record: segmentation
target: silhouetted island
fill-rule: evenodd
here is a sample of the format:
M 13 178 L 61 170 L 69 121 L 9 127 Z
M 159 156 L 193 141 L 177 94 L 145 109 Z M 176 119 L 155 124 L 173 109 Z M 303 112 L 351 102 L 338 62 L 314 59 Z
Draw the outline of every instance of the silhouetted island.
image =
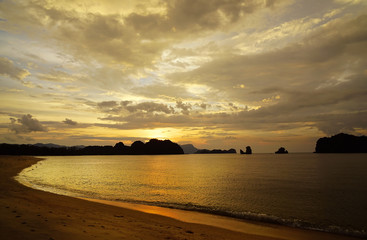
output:
M 240 154 L 252 154 L 252 150 L 250 146 L 247 146 L 246 148 L 246 152 L 244 152 L 241 148 L 240 150 Z
M 318 139 L 315 149 L 315 153 L 367 153 L 367 137 L 365 136 L 356 136 L 343 133 L 338 134 L 331 137 L 325 137 Z
M 215 149 L 211 150 L 205 149 L 201 149 L 196 152 L 196 154 L 215 154 L 230 153 L 236 153 L 236 150 L 232 148 L 228 150 Z
M 288 154 L 288 152 L 284 147 L 280 147 L 278 150 L 278 151 L 275 152 L 275 154 Z
M 174 143 L 169 140 L 162 140 L 152 139 L 145 143 L 138 141 L 134 142 L 131 146 L 126 146 L 121 142 L 115 144 L 115 146 L 79 146 L 69 147 L 57 145 L 49 144 L 37 144 L 33 145 L 27 144 L 0 144 L 0 155 L 30 155 L 34 156 L 71 155 L 148 155 L 171 154 L 184 154 L 182 148 L 176 143 Z

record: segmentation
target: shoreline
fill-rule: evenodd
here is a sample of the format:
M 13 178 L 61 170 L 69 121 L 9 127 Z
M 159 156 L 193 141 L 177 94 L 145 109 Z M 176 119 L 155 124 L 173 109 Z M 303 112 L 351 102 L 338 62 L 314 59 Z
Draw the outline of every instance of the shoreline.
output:
M 207 214 L 171 209 L 167 209 L 136 204 L 135 208 L 128 207 L 125 203 L 111 202 L 100 200 L 89 201 L 42 191 L 27 187 L 17 182 L 14 178 L 20 171 L 43 159 L 23 156 L 0 156 L 0 188 L 2 192 L 0 199 L 0 233 L 1 239 L 98 239 L 226 239 L 301 239 L 360 239 L 353 237 L 322 232 L 248 221 L 243 221 Z M 178 214 L 185 215 L 187 220 L 182 219 Z
M 207 213 L 188 210 L 160 207 L 161 206 L 148 205 L 117 201 L 105 200 L 80 197 L 79 199 L 119 207 L 162 216 L 167 217 L 184 222 L 205 225 L 243 233 L 270 237 L 278 239 L 310 239 L 306 237 L 310 232 L 345 237 L 353 239 L 359 239 L 358 237 L 326 232 L 319 230 L 305 229 L 277 224 L 258 221 L 254 221 Z M 323 239 L 322 237 L 317 239 Z M 337 237 L 332 239 L 338 239 Z

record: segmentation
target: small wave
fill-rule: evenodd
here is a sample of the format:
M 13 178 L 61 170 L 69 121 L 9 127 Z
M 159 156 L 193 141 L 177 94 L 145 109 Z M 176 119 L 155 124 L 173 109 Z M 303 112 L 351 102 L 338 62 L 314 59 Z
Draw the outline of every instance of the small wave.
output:
M 210 214 L 234 218 L 243 220 L 256 221 L 258 222 L 275 224 L 297 228 L 331 233 L 361 238 L 367 238 L 367 232 L 364 230 L 360 230 L 338 226 L 330 225 L 324 225 L 313 223 L 298 219 L 286 219 L 282 218 L 272 215 L 262 213 L 230 211 L 218 208 L 198 205 L 191 203 L 176 203 L 162 202 L 158 201 L 154 202 L 138 200 L 128 199 L 116 199 L 113 201 L 118 201 L 131 203 L 169 208 L 189 211 L 193 211 Z

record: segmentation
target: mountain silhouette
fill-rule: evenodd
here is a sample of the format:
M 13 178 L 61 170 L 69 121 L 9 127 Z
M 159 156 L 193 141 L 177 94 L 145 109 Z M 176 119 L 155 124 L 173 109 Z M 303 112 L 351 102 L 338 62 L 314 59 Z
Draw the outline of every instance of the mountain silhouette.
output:
M 365 136 L 356 136 L 343 133 L 338 134 L 331 137 L 325 137 L 318 139 L 315 149 L 315 153 L 367 153 L 367 137 Z
M 169 140 L 162 140 L 152 139 L 146 143 L 139 141 L 134 142 L 131 146 L 126 146 L 121 142 L 116 143 L 114 146 L 76 146 L 70 147 L 62 146 L 54 144 L 40 144 L 40 143 L 32 145 L 30 144 L 5 144 L 7 143 L 0 144 L 0 155 L 31 155 L 35 156 L 70 155 L 147 155 L 170 154 L 184 154 L 183 150 L 178 144 L 173 142 Z

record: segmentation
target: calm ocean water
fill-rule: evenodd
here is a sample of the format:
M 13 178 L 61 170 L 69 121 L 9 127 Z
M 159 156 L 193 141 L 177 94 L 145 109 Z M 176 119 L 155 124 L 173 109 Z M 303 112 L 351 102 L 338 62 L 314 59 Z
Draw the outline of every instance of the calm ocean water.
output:
M 26 185 L 39 189 L 72 196 L 146 204 L 181 209 L 198 211 L 244 219 L 268 222 L 309 229 L 313 229 L 363 237 L 367 237 L 367 154 L 310 154 L 288 154 L 284 155 L 268 154 L 241 155 L 235 154 L 132 156 L 74 156 L 50 157 L 21 172 L 17 180 Z

